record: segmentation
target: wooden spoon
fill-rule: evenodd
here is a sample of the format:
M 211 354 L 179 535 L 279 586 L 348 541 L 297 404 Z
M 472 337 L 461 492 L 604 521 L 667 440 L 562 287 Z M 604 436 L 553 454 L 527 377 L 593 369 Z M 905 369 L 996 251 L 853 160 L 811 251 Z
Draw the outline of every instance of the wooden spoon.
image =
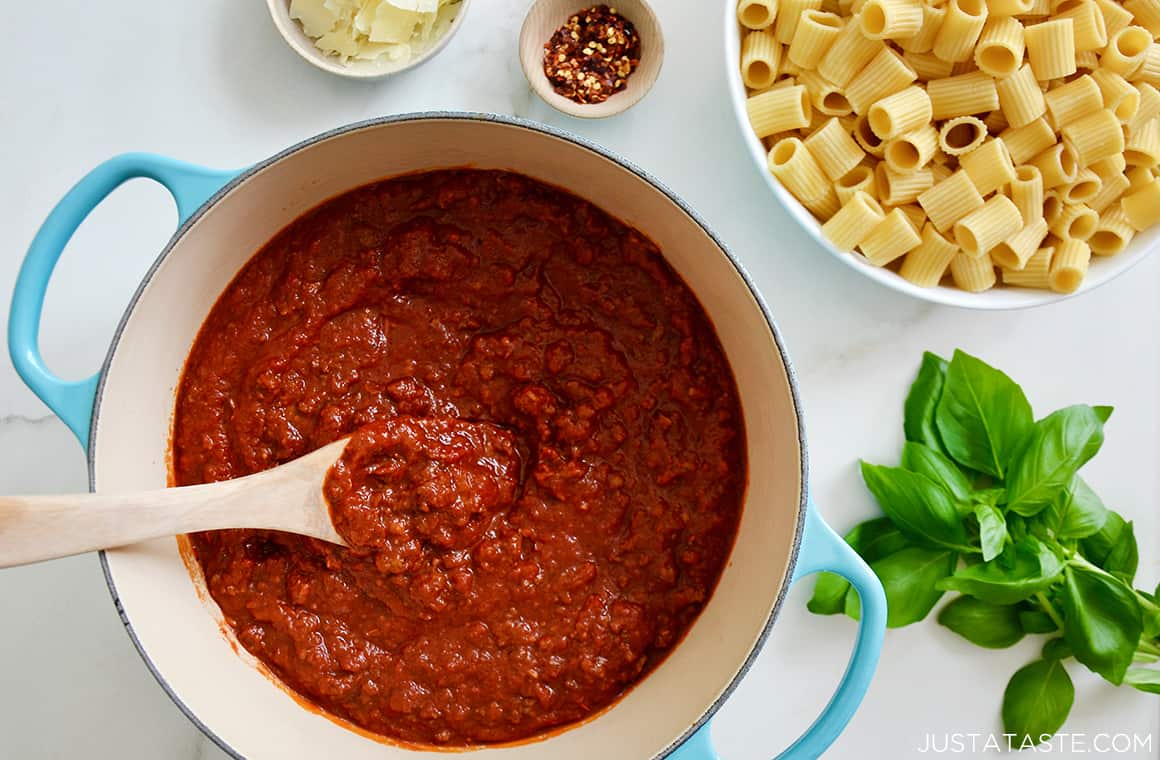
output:
M 0 497 L 0 569 L 129 544 L 170 535 L 229 528 L 271 529 L 305 535 L 346 546 L 333 525 L 322 487 L 328 471 L 342 453 L 349 439 L 342 438 L 302 457 L 266 471 L 228 481 L 134 493 L 102 493 Z

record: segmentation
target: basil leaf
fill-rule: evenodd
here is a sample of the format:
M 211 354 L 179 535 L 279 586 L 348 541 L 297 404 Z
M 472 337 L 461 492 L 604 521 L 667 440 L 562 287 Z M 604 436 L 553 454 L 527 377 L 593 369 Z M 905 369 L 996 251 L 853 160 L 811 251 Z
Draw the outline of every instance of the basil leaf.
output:
M 942 450 L 942 445 L 938 436 L 935 421 L 935 412 L 943 391 L 947 365 L 945 360 L 930 352 L 924 352 L 920 369 L 911 387 L 904 404 L 904 432 L 907 440 L 923 444 L 933 449 Z
M 1046 508 L 1071 481 L 1077 470 L 1097 452 L 1103 441 L 1102 423 L 1092 407 L 1079 405 L 1058 410 L 1035 424 L 1012 464 L 1007 484 L 1009 497 L 1008 508 L 1018 514 L 1031 516 Z
M 961 569 L 952 576 L 940 582 L 939 587 L 945 590 L 954 590 L 981 600 L 1001 605 L 1012 604 L 1024 600 L 1049 587 L 1058 578 L 1063 566 L 1058 557 L 1047 547 L 1035 538 L 1028 536 L 1017 542 L 1012 553 L 1013 561 L 1009 568 L 1004 566 L 1004 554 L 990 562 L 985 562 Z
M 1024 631 L 1020 623 L 1019 612 L 1014 606 L 992 604 L 966 596 L 960 596 L 941 609 L 938 617 L 938 622 L 978 646 L 995 649 L 1005 648 L 1013 645 L 1023 638 Z
M 909 546 L 909 542 L 902 534 L 889 518 L 881 517 L 859 523 L 846 534 L 845 541 L 869 563 Z M 846 597 L 850 590 L 850 583 L 837 574 L 823 572 L 818 575 L 813 595 L 807 604 L 807 609 L 815 614 L 830 615 L 844 612 L 846 605 Z
M 930 549 L 922 547 L 909 547 L 871 563 L 871 568 L 882 582 L 887 598 L 887 626 L 893 628 L 902 627 L 921 620 L 926 617 L 943 595 L 942 591 L 936 589 L 936 584 L 952 572 L 957 561 L 955 553 L 946 549 Z M 860 612 L 860 603 L 856 594 L 849 594 L 847 598 L 846 613 L 858 620 Z
M 1138 549 L 1132 523 L 1124 521 L 1120 515 L 1112 510 L 1108 510 L 1104 524 L 1097 532 L 1081 540 L 1080 548 L 1085 558 L 1095 565 L 1117 576 L 1129 584 L 1133 582 L 1138 565 Z
M 1064 638 L 1055 638 L 1048 641 L 1044 646 L 1042 650 L 1042 658 L 1049 660 L 1064 660 L 1072 656 L 1073 652 Z
M 1029 634 L 1042 634 L 1054 632 L 1058 629 L 1054 621 L 1048 614 L 1039 610 L 1020 610 L 1019 615 L 1020 623 L 1024 631 Z
M 1103 423 L 1106 423 L 1114 411 L 1114 407 L 1103 405 L 1105 406 L 1092 406 L 1093 410 Z
M 945 488 L 925 476 L 902 469 L 873 465 L 862 461 L 861 468 L 864 481 L 886 514 L 902 532 L 916 542 L 930 546 L 970 551 L 965 531 L 950 494 Z
M 984 561 L 989 561 L 995 558 L 1003 551 L 1007 536 L 1006 522 L 1002 514 L 996 507 L 985 504 L 981 504 L 975 507 L 974 513 L 979 525 L 980 542 Z
M 1005 503 L 1006 493 L 1005 488 L 988 488 L 973 491 L 970 495 L 970 500 L 976 504 L 986 504 L 992 506 L 997 506 L 1002 503 Z
M 1084 538 L 1098 532 L 1107 519 L 1108 511 L 1098 496 L 1079 475 L 1074 475 L 1066 490 L 1062 491 L 1044 512 L 1047 524 L 1058 539 L 1073 539 Z
M 1141 610 L 1133 590 L 1117 578 L 1095 569 L 1070 564 L 1065 570 L 1065 585 L 1062 597 L 1066 624 L 1064 635 L 1077 660 L 1112 683 L 1118 685 L 1122 682 L 1127 669 L 1132 662 L 1142 631 Z
M 1157 694 L 1160 694 L 1160 671 L 1152 669 L 1139 667 L 1129 668 L 1125 675 L 1123 682 L 1141 691 Z
M 963 465 L 1002 479 L 1017 447 L 1034 422 L 1031 407 L 1020 387 L 1005 374 L 974 357 L 956 350 L 948 366 L 945 385 L 936 413 L 937 429 L 944 446 L 952 458 Z
M 973 489 L 971 483 L 955 463 L 940 452 L 921 443 L 906 441 L 903 446 L 901 461 L 902 468 L 923 475 L 944 486 L 957 501 L 964 502 L 970 498 Z
M 1061 661 L 1041 659 L 1021 668 L 1011 678 L 1004 692 L 1002 715 L 1005 733 L 1015 734 L 1012 746 L 1021 747 L 1027 742 L 1038 744 L 1057 732 L 1065 721 L 1074 701 L 1074 686 Z
M 1141 636 L 1146 639 L 1153 639 L 1160 636 L 1160 605 L 1155 600 L 1142 592 L 1137 592 L 1137 600 L 1141 607 L 1143 631 Z

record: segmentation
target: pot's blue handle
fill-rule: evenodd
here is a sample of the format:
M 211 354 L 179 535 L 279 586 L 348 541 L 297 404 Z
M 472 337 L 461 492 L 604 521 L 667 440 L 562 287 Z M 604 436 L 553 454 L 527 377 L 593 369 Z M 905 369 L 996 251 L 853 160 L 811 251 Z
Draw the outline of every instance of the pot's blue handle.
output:
M 155 180 L 168 190 L 176 202 L 180 224 L 239 172 L 209 169 L 153 154 L 127 152 L 99 165 L 78 182 L 60 201 L 45 220 L 30 246 L 18 275 L 9 314 L 8 337 L 10 355 L 17 371 L 25 382 L 72 431 L 83 445 L 87 446 L 99 373 L 80 381 L 64 381 L 50 372 L 40 355 L 38 335 L 45 294 L 54 268 L 67 243 L 88 214 L 115 189 L 129 179 L 145 177 Z
M 845 577 L 858 592 L 862 604 L 858 634 L 853 653 L 837 690 L 820 715 L 801 737 L 777 757 L 783 760 L 796 760 L 817 758 L 833 743 L 850 720 L 866 693 L 877 665 L 885 632 L 887 612 L 886 599 L 881 583 L 865 562 L 821 517 L 811 502 L 807 509 L 804 532 L 793 578 L 796 582 L 815 572 L 830 571 Z M 719 760 L 710 740 L 710 726 L 707 722 L 670 756 L 671 760 Z

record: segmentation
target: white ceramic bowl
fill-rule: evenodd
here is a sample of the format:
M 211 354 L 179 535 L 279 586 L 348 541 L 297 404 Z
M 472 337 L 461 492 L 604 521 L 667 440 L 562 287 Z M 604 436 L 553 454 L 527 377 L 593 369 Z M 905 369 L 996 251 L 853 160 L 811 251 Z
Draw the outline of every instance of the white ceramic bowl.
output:
M 930 302 L 971 309 L 1000 310 L 1026 308 L 1061 301 L 1089 291 L 1125 272 L 1160 247 L 1160 225 L 1137 235 L 1126 250 L 1112 257 L 1094 256 L 1088 273 L 1079 289 L 1072 294 L 1060 294 L 1044 290 L 999 286 L 981 293 L 971 293 L 947 286 L 924 288 L 916 286 L 890 270 L 870 265 L 861 255 L 836 249 L 821 233 L 821 226 L 811 213 L 770 174 L 767 167 L 767 151 L 751 129 L 745 109 L 746 91 L 740 75 L 740 42 L 743 31 L 736 19 L 737 0 L 724 0 L 724 52 L 725 76 L 736 121 L 749 154 L 771 191 L 772 195 L 817 243 L 840 261 L 872 280 L 905 294 Z M 823 280 L 817 285 L 824 290 L 825 284 Z
M 300 23 L 289 16 L 290 0 L 267 0 L 268 10 L 279 33 L 290 47 L 304 60 L 323 71 L 350 79 L 369 80 L 381 79 L 418 66 L 438 54 L 459 30 L 467 13 L 470 0 L 460 0 L 458 12 L 449 27 L 441 37 L 406 61 L 398 63 L 382 60 L 375 61 L 353 60 L 345 63 L 336 57 L 324 53 L 315 46 L 313 40 L 305 34 Z
M 519 54 L 523 71 L 534 92 L 556 110 L 575 117 L 586 118 L 603 118 L 623 112 L 641 100 L 655 83 L 663 63 L 664 51 L 663 32 L 655 13 L 645 0 L 623 0 L 610 4 L 635 27 L 641 39 L 641 52 L 639 65 L 628 78 L 624 89 L 600 103 L 586 104 L 577 103 L 555 92 L 543 69 L 544 47 L 556 30 L 578 11 L 596 4 L 593 0 L 535 0 L 524 19 L 519 40 Z

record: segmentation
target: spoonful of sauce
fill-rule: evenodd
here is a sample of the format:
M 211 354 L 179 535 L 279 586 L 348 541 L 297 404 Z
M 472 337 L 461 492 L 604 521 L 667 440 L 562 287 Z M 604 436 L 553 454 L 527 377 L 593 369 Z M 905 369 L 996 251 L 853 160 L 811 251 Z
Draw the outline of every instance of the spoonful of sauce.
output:
M 449 549 L 466 547 L 480 538 L 494 516 L 510 507 L 519 489 L 520 461 L 511 432 L 496 425 L 445 417 L 423 418 L 400 416 L 376 422 L 302 457 L 266 471 L 228 481 L 142 492 L 0 497 L 0 569 L 177 534 L 231 528 L 269 529 L 301 534 L 371 553 L 382 570 L 401 571 L 420 555 L 424 542 Z

